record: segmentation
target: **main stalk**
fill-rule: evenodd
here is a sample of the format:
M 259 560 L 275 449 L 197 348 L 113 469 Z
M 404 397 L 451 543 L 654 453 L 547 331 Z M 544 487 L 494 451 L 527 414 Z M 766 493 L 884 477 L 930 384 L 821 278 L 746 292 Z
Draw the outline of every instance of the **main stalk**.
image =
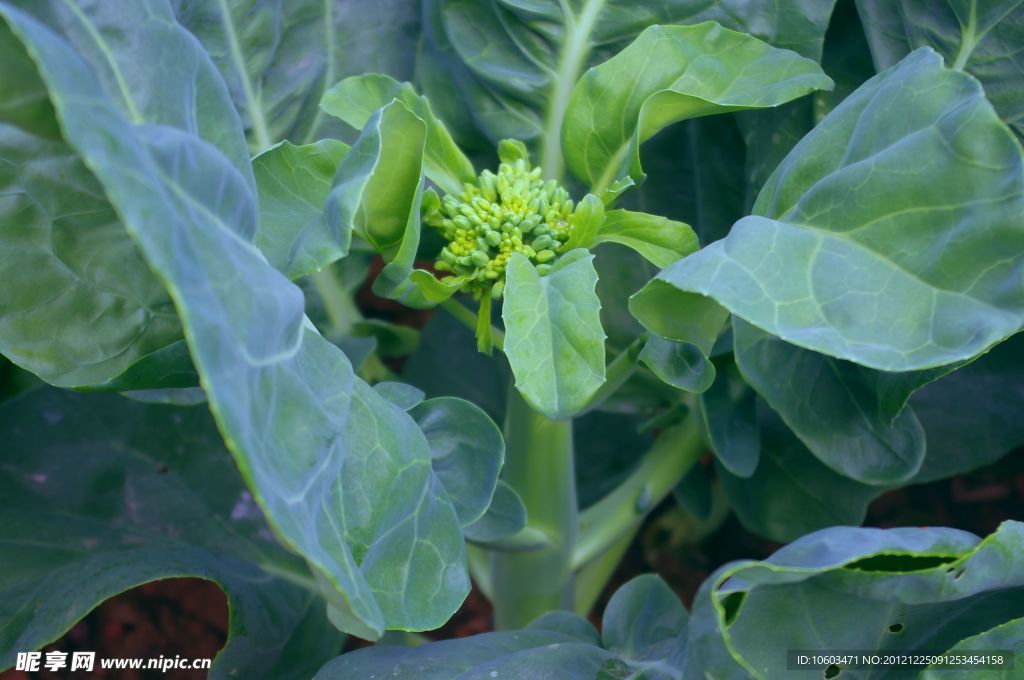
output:
M 532 410 L 513 387 L 509 392 L 505 425 L 506 457 L 504 479 L 521 497 L 527 510 L 528 526 L 543 532 L 549 538 L 546 547 L 526 552 L 492 552 L 490 566 L 496 629 L 503 630 L 522 628 L 539 615 L 557 609 L 573 610 L 573 578 L 572 557 L 578 526 L 578 514 L 572 436 L 572 420 L 551 420 Z

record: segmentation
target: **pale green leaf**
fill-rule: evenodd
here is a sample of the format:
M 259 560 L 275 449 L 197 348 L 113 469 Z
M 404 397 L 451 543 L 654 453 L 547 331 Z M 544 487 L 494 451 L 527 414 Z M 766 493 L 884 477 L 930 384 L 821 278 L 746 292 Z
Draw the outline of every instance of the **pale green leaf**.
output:
M 351 237 L 348 225 L 330 225 L 324 213 L 324 204 L 329 194 L 338 165 L 348 150 L 348 146 L 338 141 L 326 139 L 310 145 L 297 146 L 285 141 L 274 146 L 252 159 L 259 198 L 260 220 L 256 243 L 272 265 L 292 279 L 315 272 L 347 254 Z
M 656 215 L 619 209 L 609 211 L 596 236 L 596 243 L 611 242 L 620 244 L 631 248 L 657 267 L 662 268 L 698 250 L 699 244 L 696 235 L 688 225 Z
M 605 335 L 600 322 L 600 301 L 595 292 L 597 276 L 593 266 L 593 256 L 582 248 L 563 255 L 546 275 L 541 275 L 525 256 L 515 253 L 509 261 L 502 316 L 506 331 L 504 348 L 516 380 L 516 387 L 531 406 L 551 418 L 566 418 L 581 410 L 605 379 Z
M 409 83 L 401 83 L 388 76 L 377 74 L 369 74 L 349 77 L 334 85 L 325 93 L 320 103 L 321 108 L 327 113 L 340 119 L 354 128 L 363 129 L 375 110 L 384 106 L 397 99 L 426 124 L 423 166 L 425 175 L 447 193 L 459 194 L 464 183 L 476 183 L 476 174 L 472 164 L 455 143 L 442 122 L 433 114 L 429 101 L 417 94 Z
M 639 146 L 661 129 L 673 123 L 692 118 L 747 109 L 773 107 L 817 90 L 833 86 L 816 62 L 789 51 L 777 49 L 749 35 L 726 29 L 713 21 L 691 26 L 652 26 L 644 30 L 633 43 L 612 58 L 585 73 L 573 90 L 562 128 L 562 149 L 571 171 L 598 193 L 626 174 L 638 183 L 645 177 L 640 165 Z

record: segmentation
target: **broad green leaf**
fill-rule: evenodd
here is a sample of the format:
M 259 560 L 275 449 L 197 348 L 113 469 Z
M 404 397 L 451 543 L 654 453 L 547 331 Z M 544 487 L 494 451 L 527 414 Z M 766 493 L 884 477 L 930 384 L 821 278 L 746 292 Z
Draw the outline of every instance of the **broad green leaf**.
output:
M 562 130 L 562 149 L 570 170 L 597 193 L 625 174 L 639 183 L 645 176 L 640 165 L 639 146 L 667 125 L 687 119 L 747 109 L 773 107 L 818 90 L 833 86 L 816 62 L 789 51 L 776 49 L 750 35 L 726 29 L 713 21 L 691 26 L 652 26 L 644 30 L 632 44 L 607 61 L 589 70 L 574 88 L 566 112 Z
M 674 387 L 688 392 L 699 393 L 708 389 L 715 379 L 715 367 L 696 346 L 688 343 L 673 342 L 656 336 L 649 336 L 638 358 L 646 366 L 659 378 Z
M 634 251 L 625 248 L 607 247 L 594 250 L 595 267 L 599 277 L 597 287 L 598 296 L 602 302 L 601 315 L 602 326 L 608 335 L 608 346 L 618 351 L 623 350 L 645 331 L 629 311 L 628 300 L 631 294 L 638 290 L 654 276 L 658 270 Z
M 716 469 L 729 501 L 743 525 L 755 533 L 775 541 L 790 541 L 813 531 L 837 525 L 859 525 L 864 521 L 868 504 L 888 488 L 864 484 L 837 473 L 817 459 L 773 413 L 761 413 L 758 424 L 759 455 L 752 473 L 742 477 L 736 473 L 749 471 L 749 465 L 734 472 L 720 458 Z M 742 460 L 730 462 L 731 467 L 739 467 Z M 762 403 L 762 411 L 768 411 Z
M 0 294 L 0 349 L 21 365 L 60 386 L 120 389 L 178 385 L 151 381 L 161 372 L 182 376 L 193 372 L 186 353 L 174 355 L 183 360 L 170 367 L 154 353 L 181 339 L 181 330 L 171 300 L 119 223 L 119 219 L 93 173 L 58 136 L 53 108 L 29 58 L 5 25 L 0 31 L 5 98 L 11 98 L 0 114 L 0 214 L 0 235 L 9 256 L 0 260 L 4 280 L 14 282 Z M 82 58 L 92 65 L 98 78 L 126 107 L 131 117 L 193 130 L 200 139 L 219 146 L 241 175 L 240 181 L 253 184 L 244 142 L 232 117 L 212 113 L 229 104 L 218 75 L 189 34 L 175 23 L 166 5 L 158 2 L 94 6 L 88 21 L 82 21 L 75 3 L 29 3 L 78 46 Z M 159 89 L 151 86 L 156 72 L 166 80 Z M 128 40 L 120 22 L 135 27 Z M 59 333 L 52 319 L 61 319 Z
M 525 506 L 516 492 L 505 482 L 498 480 L 491 500 L 485 512 L 479 519 L 463 528 L 467 540 L 480 544 L 494 543 L 513 536 L 523 530 L 527 519 Z
M 268 531 L 259 506 L 243 483 L 206 409 L 145 405 L 112 395 L 78 395 L 44 388 L 0 406 L 0 427 L 5 434 L 4 475 L 0 477 L 0 545 L 0 620 L 0 670 L 13 665 L 17 651 L 32 651 L 60 637 L 100 602 L 134 586 L 157 579 L 187 576 L 213 580 L 225 591 L 231 611 L 227 644 L 214 661 L 211 678 L 247 677 L 306 678 L 338 651 L 343 639 L 327 622 L 322 597 L 295 584 L 312 584 L 304 563 L 275 542 Z
M 475 183 L 477 178 L 472 164 L 455 143 L 442 122 L 435 117 L 426 98 L 418 95 L 409 83 L 401 83 L 388 76 L 376 74 L 349 77 L 334 85 L 325 93 L 320 103 L 321 108 L 327 113 L 340 119 L 355 129 L 363 129 L 375 110 L 384 106 L 397 99 L 426 124 L 426 133 L 424 152 L 424 173 L 446 193 L 457 194 L 461 192 L 463 183 Z
M 425 53 L 429 60 L 420 78 L 426 94 L 435 105 L 443 105 L 442 116 L 466 140 L 472 136 L 462 131 L 472 123 L 493 143 L 504 138 L 522 139 L 530 145 L 548 177 L 558 178 L 563 175 L 561 130 L 571 91 L 587 67 L 603 62 L 649 26 L 656 24 L 694 24 L 713 19 L 728 28 L 749 33 L 777 47 L 795 50 L 807 58 L 820 59 L 823 38 L 833 4 L 832 0 L 799 0 L 782 4 L 771 0 L 681 0 L 669 3 L 658 0 L 530 0 L 427 0 Z M 444 67 L 448 73 L 431 72 Z
M 1024 68 L 1017 53 L 1024 24 L 1024 3 L 1019 0 L 857 0 L 857 7 L 860 13 L 876 67 L 880 70 L 891 67 L 912 50 L 924 46 L 930 46 L 940 53 L 951 67 L 960 69 L 978 78 L 999 115 L 1020 134 L 1024 134 L 1024 98 L 1018 85 L 1024 73 Z
M 315 272 L 347 254 L 352 231 L 344 229 L 332 230 L 332 226 L 345 227 L 349 225 L 329 225 L 324 212 L 324 205 L 332 186 L 332 182 L 340 162 L 348 150 L 347 144 L 327 139 L 309 145 L 297 146 L 285 141 L 270 148 L 252 160 L 259 198 L 260 221 L 256 244 L 273 266 L 292 279 Z
M 644 575 L 627 582 L 613 596 L 605 616 L 603 640 L 584 618 L 565 612 L 553 612 L 542 616 L 522 630 L 487 633 L 467 638 L 433 642 L 414 648 L 378 645 L 346 654 L 327 664 L 316 676 L 316 680 L 326 680 L 383 676 L 424 680 L 515 678 L 557 678 L 561 680 L 611 680 L 631 678 L 650 680 L 680 680 L 685 651 L 687 613 L 671 589 L 655 575 Z
M 415 35 L 419 27 L 418 5 L 412 0 L 379 0 L 369 12 L 363 5 L 342 0 L 172 0 L 178 20 L 197 36 L 222 74 L 243 121 L 252 151 L 256 154 L 285 139 L 303 145 L 322 138 L 331 125 L 318 106 L 322 93 L 343 77 L 368 71 L 384 72 L 405 79 L 413 73 L 416 48 Z
M 581 410 L 605 379 L 605 335 L 600 322 L 600 302 L 595 291 L 597 276 L 593 266 L 593 256 L 585 250 L 579 249 L 563 254 L 547 274 L 541 275 L 525 256 L 515 253 L 509 261 L 502 316 L 506 331 L 504 349 L 516 381 L 516 387 L 533 408 L 551 418 L 566 418 Z
M 0 280 L 0 351 L 17 364 L 55 385 L 67 387 L 97 386 L 112 381 L 133 382 L 124 375 L 135 363 L 181 339 L 181 328 L 171 300 L 125 232 L 94 176 L 66 144 L 38 137 L 0 121 L 0 250 Z M 4 50 L 12 47 L 12 37 L 2 28 L 0 44 Z M 135 383 L 155 388 L 163 383 L 155 380 Z M 190 366 L 186 351 L 183 366 Z
M 752 216 L 738 222 L 728 236 L 663 271 L 651 286 L 677 288 L 676 303 L 683 305 L 710 296 L 741 318 L 793 344 L 881 370 L 909 371 L 955 363 L 973 357 L 1019 329 L 1024 318 L 1024 289 L 1017 285 L 1024 237 L 1018 218 L 1024 208 L 1024 179 L 1020 146 L 992 110 L 975 79 L 944 68 L 937 54 L 925 48 L 869 81 L 825 118 L 784 160 L 759 197 Z
M 610 242 L 617 243 L 633 249 L 657 267 L 662 268 L 698 250 L 699 246 L 696 234 L 687 224 L 655 215 L 619 209 L 609 211 L 595 238 L 595 243 Z
M 742 378 L 734 364 L 730 363 L 716 371 L 716 379 L 707 390 L 700 395 L 700 412 L 708 439 L 718 461 L 732 474 L 744 478 L 750 477 L 757 468 L 761 451 L 761 440 L 756 408 L 756 395 Z
M 250 241 L 255 231 L 256 199 L 250 181 L 214 147 L 184 129 L 148 121 L 128 90 L 109 91 L 62 36 L 7 4 L 0 4 L 0 13 L 27 48 L 48 88 L 66 139 L 95 174 L 127 230 L 172 294 L 214 415 L 240 470 L 279 538 L 306 559 L 331 602 L 333 622 L 367 637 L 378 637 L 386 627 L 421 629 L 440 626 L 468 593 L 464 545 L 454 509 L 431 470 L 428 442 L 410 417 L 353 376 L 349 361 L 304 320 L 302 292 L 271 267 Z M 242 135 L 225 93 L 206 102 L 205 114 L 226 126 L 233 119 L 237 138 Z M 168 72 L 162 85 L 173 93 L 192 72 Z M 87 44 L 103 51 L 103 35 L 92 31 Z M 373 476 L 357 473 L 372 466 Z
M 426 437 L 430 447 L 433 470 L 445 487 L 463 527 L 467 527 L 481 518 L 491 505 L 501 468 L 504 461 L 505 446 L 501 433 L 493 421 L 478 407 L 467 401 L 451 397 L 441 397 L 425 401 L 412 409 L 411 414 Z
M 825 640 L 829 649 L 914 652 L 941 651 L 1019 618 L 1024 604 L 1024 565 L 1018 557 L 1024 549 L 1024 523 L 1007 521 L 985 540 L 959 530 L 931 528 L 865 529 L 838 527 L 811 534 L 779 550 L 764 562 L 742 561 L 719 569 L 699 591 L 690 620 L 686 677 L 747 678 L 778 678 L 786 660 L 779 650 L 820 650 Z M 907 678 L 906 667 L 871 671 L 872 678 Z M 780 611 L 792 612 L 791 616 L 779 616 Z
M 910 392 L 929 380 L 934 371 L 914 373 L 889 373 L 877 371 L 791 345 L 736 318 L 733 324 L 736 362 L 745 379 L 782 418 L 815 456 L 837 472 L 860 482 L 871 484 L 889 484 L 908 480 L 919 470 L 925 455 L 925 432 L 911 408 L 902 408 Z M 886 405 L 887 399 L 899 403 L 894 407 Z

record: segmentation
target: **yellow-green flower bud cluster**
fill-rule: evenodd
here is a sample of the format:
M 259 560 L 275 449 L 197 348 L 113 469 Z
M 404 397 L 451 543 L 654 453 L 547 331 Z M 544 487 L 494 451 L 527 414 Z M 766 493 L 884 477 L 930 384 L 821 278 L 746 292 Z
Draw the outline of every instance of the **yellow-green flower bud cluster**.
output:
M 436 270 L 466 277 L 462 289 L 479 297 L 489 289 L 494 297 L 500 297 L 504 288 L 505 270 L 512 253 L 518 252 L 528 257 L 542 273 L 551 266 L 563 244 L 568 240 L 573 203 L 567 191 L 552 180 L 543 182 L 541 168 L 531 168 L 527 160 L 520 158 L 511 163 L 501 163 L 496 174 L 488 170 L 481 173 L 476 186 L 466 183 L 458 196 L 447 195 L 442 199 L 440 210 L 427 222 L 441 229 L 448 243 L 442 250 L 436 265 Z

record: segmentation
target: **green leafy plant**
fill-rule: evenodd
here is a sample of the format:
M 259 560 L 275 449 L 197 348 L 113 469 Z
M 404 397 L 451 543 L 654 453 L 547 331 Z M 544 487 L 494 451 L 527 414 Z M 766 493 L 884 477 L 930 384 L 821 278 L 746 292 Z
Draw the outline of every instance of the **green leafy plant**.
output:
M 1020 2 L 893 1 L 393 0 L 309 2 L 0 0 L 0 424 L 7 443 L 0 455 L 0 668 L 58 638 L 97 603 L 137 584 L 181 574 L 217 581 L 233 611 L 228 639 L 212 677 L 776 678 L 786 676 L 785 650 L 941 651 L 998 650 L 1024 665 L 1024 525 L 1010 518 L 987 538 L 947 528 L 860 529 L 869 503 L 888 490 L 970 472 L 1024 445 L 1024 226 L 1019 50 L 1024 19 Z M 731 513 L 755 534 L 787 544 L 768 558 L 716 565 L 688 611 L 657 575 L 636 576 L 610 597 L 599 633 L 587 620 L 647 517 L 675 498 L 691 541 L 716 530 Z M 470 639 L 422 643 L 456 613 L 474 584 L 493 603 L 495 631 Z M 339 656 L 346 634 L 378 644 Z M 955 671 L 918 665 L 915 678 L 940 678 Z M 365 301 L 388 299 L 387 317 Z

